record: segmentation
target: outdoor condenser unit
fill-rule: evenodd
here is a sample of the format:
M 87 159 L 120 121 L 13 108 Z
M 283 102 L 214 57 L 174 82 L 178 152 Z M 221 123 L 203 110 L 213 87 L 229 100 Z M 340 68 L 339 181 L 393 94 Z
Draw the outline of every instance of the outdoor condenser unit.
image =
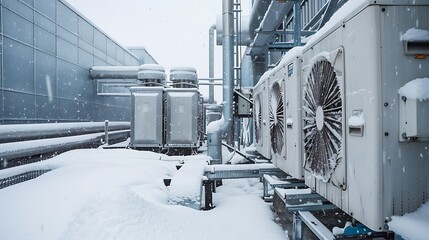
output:
M 254 128 L 254 141 L 256 150 L 264 157 L 271 160 L 270 133 L 269 119 L 268 100 L 268 80 L 269 72 L 266 72 L 261 78 L 254 88 L 253 90 L 254 106 L 253 110 Z
M 175 67 L 170 70 L 170 79 L 172 88 L 165 89 L 165 143 L 164 148 L 190 148 L 197 149 L 200 145 L 200 139 L 203 129 L 203 119 L 201 114 L 203 110 L 202 99 L 197 88 L 198 84 L 197 74 L 195 68 L 185 67 Z
M 302 54 L 302 47 L 297 47 L 287 52 L 287 53 L 276 67 L 269 72 L 268 80 L 269 80 L 268 94 L 269 104 L 268 102 L 270 126 L 270 141 L 272 156 L 272 160 L 275 165 L 294 178 L 299 179 L 303 179 L 302 156 L 301 117 L 301 90 Z
M 388 230 L 388 222 L 393 215 L 402 215 L 415 210 L 429 199 L 429 133 L 428 129 L 429 109 L 427 95 L 419 98 L 407 84 L 421 86 L 413 89 L 428 87 L 429 63 L 427 56 L 429 49 L 429 2 L 422 0 L 375 0 L 348 1 L 314 37 L 308 42 L 303 51 L 304 68 L 302 101 L 303 121 L 302 125 L 305 179 L 307 185 L 356 219 L 374 230 Z M 415 30 L 423 35 L 412 34 Z
M 138 74 L 138 78 L 141 82 L 142 86 L 134 87 L 130 87 L 131 97 L 131 132 L 130 147 L 135 148 L 146 148 L 161 149 L 163 145 L 163 92 L 164 90 L 163 83 L 165 79 L 165 72 L 164 68 L 158 65 L 150 64 L 140 66 Z

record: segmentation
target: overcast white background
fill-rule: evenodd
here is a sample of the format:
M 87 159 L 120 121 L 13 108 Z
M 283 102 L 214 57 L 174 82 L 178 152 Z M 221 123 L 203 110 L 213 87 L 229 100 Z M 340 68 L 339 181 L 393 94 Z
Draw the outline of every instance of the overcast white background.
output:
M 216 16 L 221 14 L 222 0 L 124 0 L 120 1 L 114 0 L 66 0 L 75 8 L 107 34 L 120 44 L 126 47 L 144 46 L 159 64 L 165 67 L 168 72 L 171 67 L 178 66 L 190 66 L 196 68 L 200 78 L 208 78 L 208 55 L 209 27 L 216 22 Z M 222 78 L 222 51 L 221 46 L 215 46 L 215 78 Z M 242 0 L 243 15 L 249 15 L 250 0 Z M 221 100 L 221 87 L 216 87 L 215 98 L 220 104 Z M 201 87 L 202 94 L 208 97 L 208 87 Z

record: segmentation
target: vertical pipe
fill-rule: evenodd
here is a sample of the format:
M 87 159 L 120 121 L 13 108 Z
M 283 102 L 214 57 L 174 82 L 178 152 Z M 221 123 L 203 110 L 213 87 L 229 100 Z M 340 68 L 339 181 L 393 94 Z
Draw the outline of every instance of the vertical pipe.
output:
M 220 126 L 220 130 L 227 135 L 227 142 L 232 145 L 233 141 L 232 125 L 233 119 L 233 95 L 234 83 L 233 79 L 234 73 L 234 38 L 233 40 L 234 34 L 233 9 L 233 0 L 223 0 L 222 16 L 223 34 L 222 38 L 223 52 L 223 109 L 224 123 Z
M 297 46 L 301 46 L 301 10 L 300 5 L 301 1 L 296 0 L 294 3 L 294 45 Z
M 105 132 L 105 144 L 108 145 L 109 145 L 109 136 L 108 131 L 109 121 L 107 120 L 105 120 L 104 130 Z
M 214 24 L 210 27 L 209 32 L 209 80 L 210 84 L 209 87 L 209 104 L 213 104 L 214 102 L 214 77 L 214 31 L 216 28 L 216 24 Z

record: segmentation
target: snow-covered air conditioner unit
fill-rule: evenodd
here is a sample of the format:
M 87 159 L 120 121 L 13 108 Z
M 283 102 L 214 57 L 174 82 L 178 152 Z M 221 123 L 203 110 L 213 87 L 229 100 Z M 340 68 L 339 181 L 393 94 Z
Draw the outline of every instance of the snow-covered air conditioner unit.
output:
M 272 155 L 272 160 L 275 165 L 294 178 L 303 179 L 302 158 L 302 151 L 301 147 L 302 143 L 301 130 L 301 91 L 302 47 L 296 47 L 288 52 L 274 69 L 270 71 L 268 92 L 269 96 L 270 135 Z
M 387 230 L 391 216 L 412 212 L 429 199 L 429 154 L 425 128 L 429 114 L 425 101 L 413 103 L 404 101 L 398 90 L 414 80 L 429 77 L 429 61 L 427 57 L 426 40 L 407 38 L 408 45 L 400 38 L 409 30 L 414 28 L 429 30 L 428 1 L 386 0 L 373 1 L 367 0 L 347 1 L 331 19 L 304 47 L 303 54 L 304 73 L 303 78 L 302 127 L 305 170 L 305 181 L 307 185 L 362 223 L 374 230 Z M 418 125 L 416 133 L 412 132 L 407 119 Z M 404 116 L 409 109 L 411 116 Z
M 254 124 L 254 139 L 256 150 L 263 156 L 268 159 L 271 159 L 270 133 L 268 104 L 268 96 L 267 92 L 268 86 L 268 74 L 264 74 L 260 80 L 254 88 L 253 92 L 254 104 L 253 114 Z

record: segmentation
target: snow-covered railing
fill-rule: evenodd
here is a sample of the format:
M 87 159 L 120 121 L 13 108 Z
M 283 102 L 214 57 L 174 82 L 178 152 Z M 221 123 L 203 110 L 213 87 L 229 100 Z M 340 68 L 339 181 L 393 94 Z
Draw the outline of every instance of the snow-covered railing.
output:
M 0 125 L 0 143 L 6 143 L 30 140 L 44 139 L 49 138 L 54 138 L 87 134 L 96 133 L 105 131 L 105 122 L 79 122 L 77 123 L 56 123 L 34 124 L 22 124 Z M 130 122 L 109 122 L 108 126 L 108 130 L 111 131 L 125 130 L 130 129 Z
M 16 175 L 0 179 L 0 189 L 2 189 L 7 187 L 13 185 L 26 181 L 36 178 L 47 172 L 52 171 L 49 169 L 46 169 L 42 170 L 34 170 L 23 173 Z

